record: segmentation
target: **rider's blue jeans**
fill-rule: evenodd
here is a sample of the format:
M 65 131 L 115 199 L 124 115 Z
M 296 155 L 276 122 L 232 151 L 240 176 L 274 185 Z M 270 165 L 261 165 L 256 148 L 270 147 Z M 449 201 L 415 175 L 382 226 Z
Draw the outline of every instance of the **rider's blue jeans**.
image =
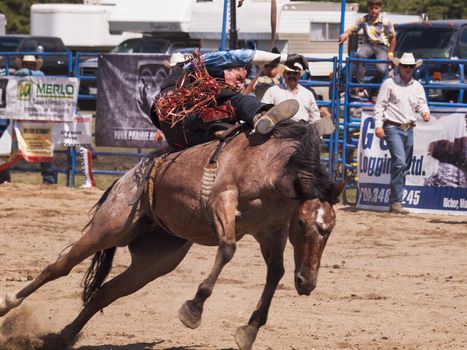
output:
M 385 125 L 384 128 L 385 136 L 385 140 L 388 146 L 391 156 L 390 192 L 389 203 L 391 205 L 397 202 L 402 202 L 402 197 L 405 184 L 406 176 L 409 172 L 413 155 L 413 129 L 403 130 L 396 126 L 392 125 Z

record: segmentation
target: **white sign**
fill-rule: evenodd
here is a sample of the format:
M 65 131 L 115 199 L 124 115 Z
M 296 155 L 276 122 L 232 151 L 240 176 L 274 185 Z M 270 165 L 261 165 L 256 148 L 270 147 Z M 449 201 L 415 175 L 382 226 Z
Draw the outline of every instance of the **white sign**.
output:
M 0 156 L 5 156 L 5 155 L 9 156 L 11 152 L 12 146 L 12 140 L 13 126 L 11 121 L 6 128 L 4 131 L 2 126 L 0 129 Z
M 40 77 L 27 76 L 25 77 L 2 77 L 0 80 L 0 119 L 25 120 L 48 121 L 73 121 L 76 110 L 79 86 L 79 79 L 75 78 Z
M 72 122 L 54 123 L 52 131 L 52 140 L 56 146 L 65 146 L 86 145 L 90 145 L 92 141 L 92 114 L 88 114 L 84 115 L 75 115 Z
M 403 196 L 403 205 L 412 212 L 429 212 L 454 214 L 467 213 L 467 115 L 465 110 L 448 111 L 440 109 L 431 111 L 432 118 L 428 123 L 418 120 L 414 132 L 414 152 Z M 391 158 L 385 141 L 376 137 L 374 131 L 373 110 L 365 110 L 362 116 L 358 152 L 358 190 L 357 207 L 365 209 L 382 210 L 388 210 L 389 204 Z

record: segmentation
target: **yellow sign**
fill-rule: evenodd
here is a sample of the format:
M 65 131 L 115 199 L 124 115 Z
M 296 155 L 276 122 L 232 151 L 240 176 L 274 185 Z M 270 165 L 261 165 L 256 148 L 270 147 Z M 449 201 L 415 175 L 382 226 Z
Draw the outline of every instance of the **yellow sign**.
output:
M 52 138 L 52 123 L 47 123 L 17 122 L 15 125 L 15 131 L 18 143 L 18 150 L 25 160 L 31 162 L 44 162 L 51 161 L 53 157 L 53 150 L 54 150 Z

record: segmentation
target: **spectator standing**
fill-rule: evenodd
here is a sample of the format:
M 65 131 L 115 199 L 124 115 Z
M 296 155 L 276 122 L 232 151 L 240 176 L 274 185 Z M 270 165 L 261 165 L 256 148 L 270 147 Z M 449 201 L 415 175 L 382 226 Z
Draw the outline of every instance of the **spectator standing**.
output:
M 388 18 L 384 18 L 381 14 L 382 6 L 382 0 L 369 0 L 367 3 L 367 9 L 368 13 L 357 18 L 354 24 L 342 34 L 340 35 L 339 40 L 340 44 L 344 43 L 353 32 L 358 32 L 361 28 L 363 31 L 363 44 L 358 48 L 356 57 L 365 59 L 373 57 L 379 60 L 385 60 L 394 58 L 394 51 L 396 43 L 396 39 L 394 26 Z M 377 73 L 373 81 L 375 83 L 380 83 L 383 79 L 385 75 L 387 65 L 383 63 L 376 64 Z M 357 74 L 357 82 L 363 84 L 366 70 L 364 63 L 358 63 Z M 365 92 L 364 88 L 359 90 Z
M 46 75 L 40 70 L 42 66 L 43 61 L 40 59 L 36 59 L 35 55 L 25 55 L 20 59 L 16 63 L 19 69 L 15 72 L 15 76 L 23 77 L 28 76 L 42 77 Z M 52 170 L 53 166 L 51 162 L 41 162 L 41 173 L 43 181 L 43 184 L 57 184 L 57 173 Z
M 284 70 L 283 75 L 284 79 L 284 83 L 270 87 L 265 93 L 262 99 L 262 102 L 268 104 L 277 104 L 288 99 L 296 99 L 299 103 L 299 111 L 291 118 L 298 121 L 301 120 L 312 123 L 319 121 L 321 118 L 319 108 L 312 92 L 299 84 L 299 80 L 304 72 L 304 68 L 300 62 L 291 62 L 284 65 Z
M 375 133 L 377 137 L 385 139 L 391 156 L 390 187 L 389 203 L 391 212 L 399 214 L 409 214 L 402 206 L 402 198 L 406 177 L 410 169 L 413 153 L 413 130 L 417 118 L 417 114 L 421 114 L 425 122 L 430 121 L 430 114 L 423 86 L 417 81 L 412 78 L 413 70 L 423 63 L 420 59 L 416 61 L 412 53 L 404 53 L 400 59 L 394 57 L 393 62 L 398 68 L 398 75 L 387 79 L 381 86 L 374 109 Z

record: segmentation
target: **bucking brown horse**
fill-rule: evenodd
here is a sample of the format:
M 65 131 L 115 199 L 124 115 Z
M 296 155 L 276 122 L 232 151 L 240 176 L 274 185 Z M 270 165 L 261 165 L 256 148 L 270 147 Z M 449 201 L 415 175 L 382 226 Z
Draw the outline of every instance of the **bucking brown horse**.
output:
M 271 136 L 260 135 L 246 130 L 224 145 L 214 162 L 212 157 L 216 150 L 217 140 L 157 159 L 152 167 L 153 171 L 147 171 L 148 159 L 144 160 L 115 182 L 104 194 L 97 204 L 94 214 L 83 235 L 68 252 L 45 268 L 30 284 L 15 293 L 7 294 L 0 302 L 0 317 L 22 303 L 24 299 L 46 283 L 68 274 L 74 266 L 94 254 L 92 263 L 86 275 L 83 297 L 84 306 L 79 315 L 54 338 L 60 348 L 73 344 L 78 334 L 93 315 L 119 298 L 133 293 L 155 279 L 172 271 L 183 260 L 193 243 L 218 246 L 214 265 L 209 275 L 199 286 L 195 296 L 181 307 L 179 316 L 184 325 L 193 329 L 200 325 L 204 302 L 211 294 L 222 269 L 232 258 L 236 249 L 236 242 L 246 234 L 250 234 L 258 241 L 267 269 L 266 283 L 257 307 L 247 324 L 237 329 L 235 339 L 240 349 L 251 349 L 259 328 L 265 324 L 271 301 L 278 284 L 284 273 L 283 254 L 288 237 L 293 246 L 295 262 L 294 280 L 298 295 L 309 295 L 316 286 L 321 256 L 336 220 L 333 206 L 343 188 L 332 181 L 320 163 L 320 139 L 314 126 L 286 120 L 278 125 Z M 128 269 L 105 283 L 105 279 L 110 271 L 117 246 L 128 246 L 132 259 Z

